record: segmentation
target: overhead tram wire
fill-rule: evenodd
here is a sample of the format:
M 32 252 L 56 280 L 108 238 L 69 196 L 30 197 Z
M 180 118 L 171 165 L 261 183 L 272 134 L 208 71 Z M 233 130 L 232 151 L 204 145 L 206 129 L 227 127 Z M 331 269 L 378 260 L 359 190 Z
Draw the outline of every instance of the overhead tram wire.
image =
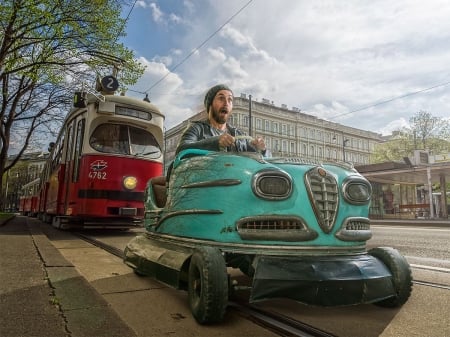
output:
M 197 51 L 201 48 L 213 37 L 221 30 L 238 15 L 254 0 L 250 0 L 243 6 L 215 31 L 197 47 L 191 51 L 188 55 L 177 64 L 167 73 L 160 79 L 151 86 L 150 88 L 143 92 L 143 93 L 148 94 L 150 90 L 156 86 L 161 82 L 188 59 Z
M 345 113 L 339 114 L 329 118 L 330 120 L 347 115 L 357 112 L 361 111 L 374 107 L 391 102 L 395 100 L 403 98 L 421 93 L 427 91 L 440 87 L 445 86 L 450 84 L 450 81 L 443 83 L 427 88 L 412 92 L 399 96 L 389 99 L 376 103 L 363 107 L 355 109 Z
M 87 54 L 88 54 L 94 57 L 99 57 L 105 60 L 109 61 L 113 63 L 118 63 L 123 65 L 125 61 L 122 59 L 113 55 L 108 54 L 100 51 L 92 50 L 87 50 Z M 134 8 L 137 1 L 138 0 L 134 0 L 134 1 L 124 21 L 122 26 L 117 33 L 117 35 L 114 40 L 115 43 L 119 39 L 120 35 L 124 30 L 127 22 Z M 66 71 L 63 71 L 68 75 L 73 78 L 71 74 Z

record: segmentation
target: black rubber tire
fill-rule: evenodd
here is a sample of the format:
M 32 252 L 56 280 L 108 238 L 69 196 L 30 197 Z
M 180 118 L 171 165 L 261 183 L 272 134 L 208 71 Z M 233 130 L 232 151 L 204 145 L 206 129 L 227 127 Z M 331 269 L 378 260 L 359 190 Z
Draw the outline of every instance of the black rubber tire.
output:
M 412 289 L 412 273 L 408 262 L 396 249 L 389 247 L 379 247 L 368 250 L 368 253 L 382 261 L 388 268 L 392 274 L 393 285 L 397 295 L 374 303 L 376 305 L 384 307 L 398 307 L 404 304 L 410 296 Z
M 211 247 L 201 247 L 196 250 L 192 256 L 189 268 L 188 283 L 188 295 L 190 308 L 193 315 L 197 322 L 201 324 L 208 324 L 221 322 L 225 314 L 228 298 L 228 278 L 225 261 L 219 249 Z

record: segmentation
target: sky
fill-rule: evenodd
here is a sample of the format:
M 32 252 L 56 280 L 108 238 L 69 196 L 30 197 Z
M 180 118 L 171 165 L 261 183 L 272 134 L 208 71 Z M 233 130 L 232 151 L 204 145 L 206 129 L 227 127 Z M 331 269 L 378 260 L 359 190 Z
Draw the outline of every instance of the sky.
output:
M 450 1 L 446 0 L 375 0 L 371 1 L 355 0 L 338 1 L 326 0 L 137 0 L 123 7 L 122 17 L 129 17 L 122 44 L 134 52 L 139 61 L 146 66 L 146 71 L 140 80 L 128 90 L 127 95 L 144 98 L 147 92 L 150 99 L 166 116 L 165 122 L 167 130 L 200 111 L 207 88 L 219 83 L 225 83 L 233 89 L 234 95 L 251 94 L 253 100 L 269 99 L 277 106 L 297 107 L 305 113 L 348 126 L 387 135 L 408 125 L 410 118 L 420 111 L 426 111 L 435 117 L 450 118 Z

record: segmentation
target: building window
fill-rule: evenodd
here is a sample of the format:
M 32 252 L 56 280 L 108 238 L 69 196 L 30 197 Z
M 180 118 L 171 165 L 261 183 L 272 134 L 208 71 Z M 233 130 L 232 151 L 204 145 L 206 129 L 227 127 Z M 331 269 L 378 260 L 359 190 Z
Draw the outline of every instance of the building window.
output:
M 323 158 L 323 149 L 322 147 L 318 147 L 317 149 L 318 153 L 317 156 L 318 154 L 318 158 Z
M 288 135 L 292 136 L 295 136 L 295 129 L 293 125 L 290 125 L 290 134 Z
M 307 156 L 307 146 L 306 144 L 302 144 L 302 155 Z
M 256 128 L 257 130 L 261 130 L 262 128 L 262 123 L 261 119 L 256 119 Z
M 279 141 L 280 140 L 276 139 L 274 140 L 273 141 L 273 145 L 274 151 L 278 152 L 279 150 L 280 152 Z
M 272 124 L 272 130 L 274 133 L 278 133 L 278 123 L 274 122 Z
M 305 138 L 307 138 L 307 128 L 305 127 L 303 128 L 302 129 L 302 136 Z

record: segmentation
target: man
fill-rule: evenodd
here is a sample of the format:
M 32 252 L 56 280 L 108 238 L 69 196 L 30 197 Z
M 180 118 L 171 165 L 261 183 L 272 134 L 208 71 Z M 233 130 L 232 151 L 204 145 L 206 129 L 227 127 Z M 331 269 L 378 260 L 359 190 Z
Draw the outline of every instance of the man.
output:
M 212 151 L 236 151 L 240 152 L 244 151 L 257 152 L 265 154 L 266 150 L 264 139 L 260 137 L 253 139 L 242 137 L 243 135 L 241 131 L 231 126 L 227 122 L 232 113 L 233 103 L 233 92 L 229 87 L 223 84 L 219 84 L 209 89 L 205 96 L 204 103 L 207 114 L 207 120 L 191 122 L 183 134 L 177 148 L 176 153 L 189 148 L 209 150 Z

